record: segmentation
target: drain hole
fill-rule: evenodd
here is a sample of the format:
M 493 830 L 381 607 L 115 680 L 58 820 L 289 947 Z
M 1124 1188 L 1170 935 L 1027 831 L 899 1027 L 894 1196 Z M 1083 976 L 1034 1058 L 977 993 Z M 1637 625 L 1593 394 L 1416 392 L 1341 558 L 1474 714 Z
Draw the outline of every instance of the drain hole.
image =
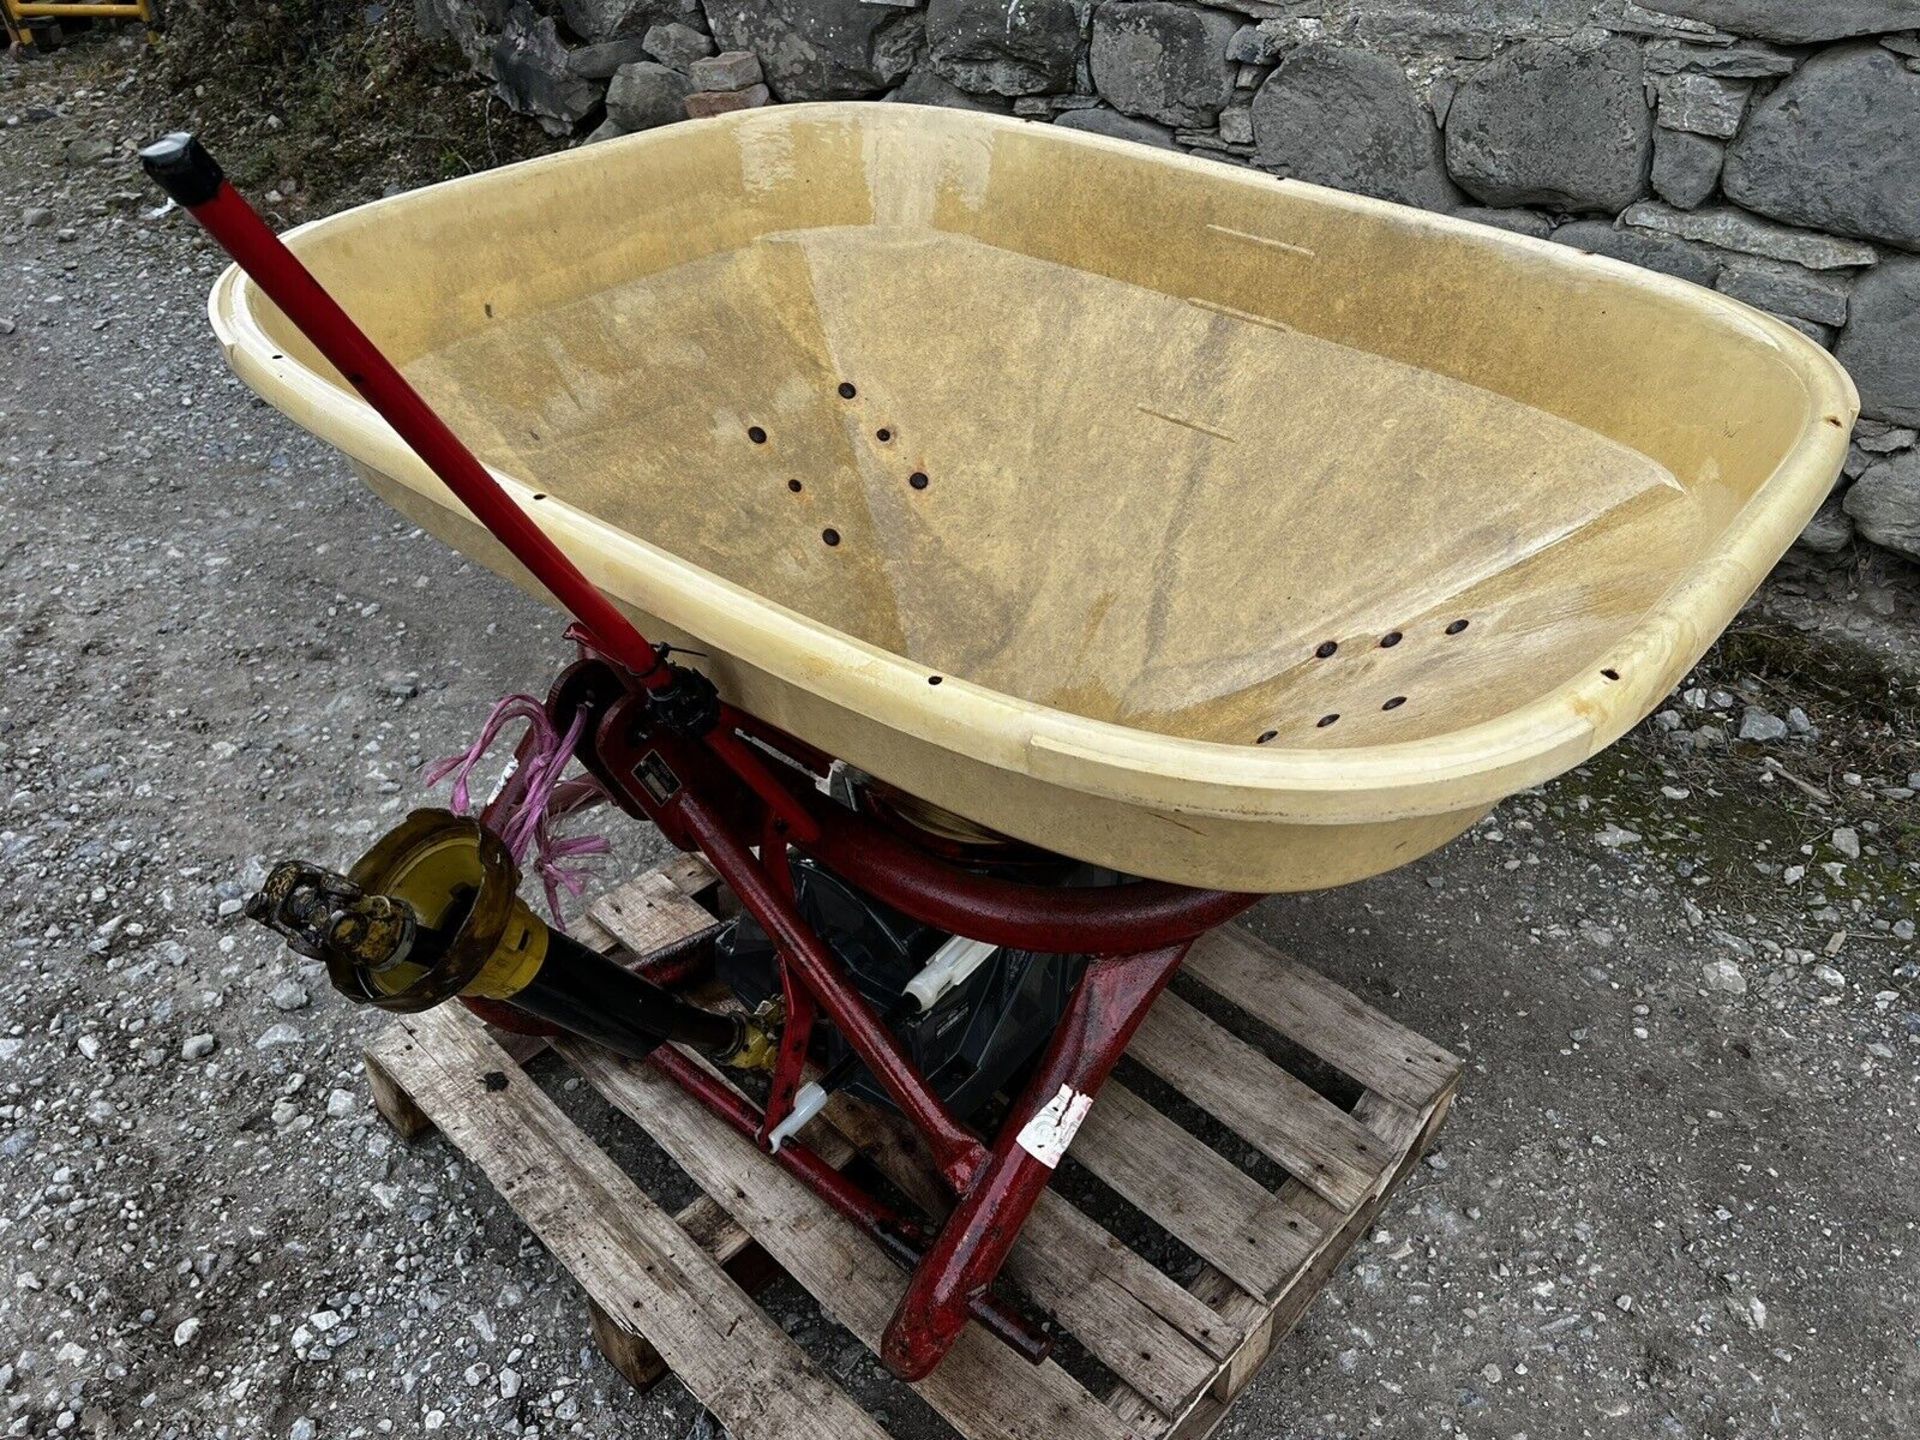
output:
M 836 529 L 828 528 L 822 531 L 822 540 L 829 546 L 837 546 L 842 538 Z
M 1469 620 L 1462 618 L 1454 621 L 1446 627 L 1445 633 L 1450 636 L 1458 635 L 1466 630 L 1469 626 Z
M 1277 737 L 1277 731 L 1273 730 L 1267 730 L 1258 736 L 1255 743 L 1262 745 L 1268 744 Z
M 1329 713 L 1321 717 L 1316 723 L 1317 728 L 1326 728 L 1334 724 L 1342 717 L 1337 713 Z
M 1403 633 L 1396 630 L 1389 632 L 1381 638 L 1379 643 L 1382 648 L 1392 648 L 1398 645 L 1403 638 Z
M 855 386 L 850 382 L 843 381 L 837 386 L 838 393 L 841 398 L 850 400 L 856 397 L 857 391 Z
M 892 433 L 890 429 L 884 428 L 876 430 L 876 439 L 883 443 L 889 442 L 892 438 Z
M 935 686 L 939 685 L 943 682 L 943 677 L 939 675 L 933 675 L 928 677 L 928 684 Z
M 923 472 L 916 471 L 910 475 L 909 482 L 913 489 L 922 490 L 928 487 L 929 477 Z
M 787 482 L 787 488 L 794 493 L 800 493 L 804 488 L 802 482 L 797 479 L 789 479 Z
M 533 494 L 531 498 L 535 501 L 543 501 L 548 498 L 545 492 Z
M 1603 669 L 1601 673 L 1605 679 L 1611 682 L 1620 680 L 1620 676 L 1618 671 L 1611 668 Z
M 1395 696 L 1387 700 L 1381 708 L 1385 711 L 1391 711 L 1400 707 L 1406 703 L 1407 696 Z
M 1338 642 L 1330 640 L 1321 643 L 1316 649 L 1315 654 L 1317 658 L 1323 659 L 1332 657 L 1338 651 Z
M 767 439 L 767 433 L 762 427 L 755 425 L 749 427 L 747 433 L 750 440 L 756 444 L 764 444 Z

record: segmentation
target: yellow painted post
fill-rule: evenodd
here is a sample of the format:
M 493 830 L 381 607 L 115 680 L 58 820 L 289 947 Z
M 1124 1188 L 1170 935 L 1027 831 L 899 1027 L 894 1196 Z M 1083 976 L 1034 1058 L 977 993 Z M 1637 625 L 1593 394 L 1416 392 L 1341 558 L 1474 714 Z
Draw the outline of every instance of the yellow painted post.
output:
M 0 0 L 0 14 L 12 43 L 24 49 L 35 44 L 31 20 L 70 20 L 77 19 L 132 20 L 145 24 L 151 33 L 157 28 L 151 0 L 56 0 Z
M 21 18 L 71 19 L 146 19 L 146 7 L 145 3 L 30 3 L 11 6 Z
M 12 0 L 0 0 L 0 25 L 3 25 L 8 37 L 10 48 L 19 49 L 31 48 L 34 42 L 31 30 L 15 15 Z

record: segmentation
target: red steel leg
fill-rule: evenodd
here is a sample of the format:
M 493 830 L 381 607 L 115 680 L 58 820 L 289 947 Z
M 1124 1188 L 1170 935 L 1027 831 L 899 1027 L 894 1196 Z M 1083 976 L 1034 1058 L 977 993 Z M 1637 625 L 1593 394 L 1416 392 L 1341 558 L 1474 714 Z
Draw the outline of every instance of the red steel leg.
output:
M 791 1115 L 796 1094 L 801 1084 L 816 1017 L 816 999 L 782 957 L 778 966 L 786 1014 L 757 1141 L 769 1146 L 773 1134 Z M 795 898 L 784 828 L 771 811 L 762 832 L 761 865 L 772 887 L 790 906 Z
M 909 1271 L 924 1260 L 923 1235 L 919 1227 L 864 1191 L 802 1143 L 789 1143 L 770 1158 L 804 1182 L 834 1209 L 876 1240 L 894 1261 Z M 730 1085 L 670 1045 L 662 1045 L 648 1060 L 743 1135 L 754 1138 L 760 1126 L 761 1114 Z M 969 1313 L 1029 1362 L 1039 1364 L 1052 1350 L 1053 1339 L 983 1291 L 972 1299 Z
M 895 1375 L 910 1382 L 926 1377 L 945 1357 L 966 1324 L 973 1304 L 988 1291 L 1089 1107 L 1150 1008 L 1185 958 L 1190 942 L 1140 954 L 1098 958 L 1090 964 L 1032 1082 L 1000 1131 L 990 1158 L 947 1221 L 898 1304 L 882 1340 L 881 1359 Z

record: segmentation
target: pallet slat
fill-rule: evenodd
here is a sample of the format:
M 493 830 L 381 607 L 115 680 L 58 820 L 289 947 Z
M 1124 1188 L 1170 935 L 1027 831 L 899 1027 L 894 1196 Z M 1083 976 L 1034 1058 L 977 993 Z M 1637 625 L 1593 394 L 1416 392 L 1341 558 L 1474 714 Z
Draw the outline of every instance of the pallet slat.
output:
M 601 1094 L 637 1122 L 848 1330 L 874 1351 L 906 1280 L 866 1237 L 790 1175 L 774 1166 L 742 1136 L 653 1069 L 634 1066 L 595 1048 L 566 1040 L 558 1047 Z M 972 1323 L 938 1370 L 912 1387 L 969 1440 L 1032 1440 L 1039 1436 L 1084 1436 L 1088 1440 L 1124 1440 L 1141 1434 L 1099 1403 L 1051 1361 L 1032 1367 Z
M 1184 1413 L 1244 1337 L 1213 1310 L 1056 1192 L 1043 1192 L 1002 1273 L 1018 1292 L 1049 1313 L 1097 1359 L 1167 1418 Z M 908 1127 L 896 1116 L 855 1102 L 828 1108 L 827 1119 L 851 1139 L 888 1179 L 910 1194 L 930 1174 Z
M 1382 1152 L 1378 1139 L 1348 1115 L 1255 1049 L 1212 1022 L 1176 995 L 1167 994 L 1154 1006 L 1128 1053 L 1336 1207 L 1351 1209 L 1363 1204 L 1380 1173 Z
M 588 907 L 587 919 L 606 930 L 637 957 L 660 957 L 702 939 L 718 929 L 720 923 L 665 872 L 654 871 L 633 879 L 602 896 Z
M 1361 1002 L 1346 990 L 1235 926 L 1223 926 L 1203 937 L 1191 948 L 1183 971 L 1366 1087 L 1419 1111 L 1428 1107 L 1455 1081 L 1462 1064 L 1457 1057 Z
M 1043 1195 L 1009 1258 L 1005 1271 L 1008 1281 L 1045 1308 L 1100 1362 L 1168 1418 L 1184 1413 L 1217 1373 L 1221 1357 L 1209 1348 L 1238 1335 L 1229 1324 L 1060 1196 Z
M 1273 1196 L 1249 1176 L 1120 1083 L 1109 1082 L 1088 1114 L 1068 1154 L 1174 1237 L 1257 1297 L 1273 1293 L 1292 1272 L 1311 1260 L 1321 1236 L 1303 1234 L 1296 1228 L 1267 1226 L 1264 1215 Z
M 1387 1194 L 1421 1156 L 1444 1118 L 1451 1086 L 1438 1103 L 1423 1114 L 1369 1092 L 1361 1098 L 1352 1115 L 1378 1137 L 1386 1153 L 1398 1158 L 1398 1164 L 1382 1176 L 1374 1195 L 1270 1301 L 1254 1298 L 1216 1267 L 1206 1266 L 1188 1285 L 1195 1297 L 1215 1308 L 1224 1319 L 1245 1326 L 1245 1343 L 1223 1368 L 1212 1390 L 1165 1440 L 1201 1440 L 1223 1420 L 1229 1403 L 1255 1376 L 1276 1343 L 1294 1327 L 1377 1216 Z M 1320 1225 L 1331 1209 L 1296 1180 L 1289 1180 L 1275 1196 L 1276 1214 L 1292 1214 Z M 1137 1422 L 1149 1415 L 1138 1394 L 1124 1389 L 1108 1399 L 1118 1414 Z
M 618 1328 L 644 1334 L 722 1424 L 741 1440 L 782 1440 L 795 1434 L 834 1440 L 886 1440 L 886 1432 L 820 1370 L 701 1247 L 542 1094 L 474 1022 L 444 1009 L 406 1017 L 372 1042 L 379 1062 L 437 1127 L 467 1155 Z

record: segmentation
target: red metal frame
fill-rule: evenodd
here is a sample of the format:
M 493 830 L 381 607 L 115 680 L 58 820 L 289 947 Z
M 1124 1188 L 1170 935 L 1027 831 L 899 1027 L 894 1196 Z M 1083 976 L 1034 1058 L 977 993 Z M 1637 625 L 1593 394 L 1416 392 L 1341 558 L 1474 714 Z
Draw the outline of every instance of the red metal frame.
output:
M 1035 1361 L 1045 1356 L 1047 1340 L 993 1299 L 989 1290 L 1078 1122 L 1197 935 L 1243 911 L 1255 898 L 1139 881 L 1107 888 L 1061 889 L 986 877 L 929 854 L 884 825 L 827 803 L 769 763 L 759 746 L 772 746 L 802 770 L 827 761 L 819 752 L 728 706 L 694 739 L 662 723 L 667 699 L 683 676 L 538 528 L 188 138 L 174 137 L 148 153 L 149 168 L 495 537 L 579 620 L 588 658 L 561 675 L 548 702 L 563 732 L 583 707 L 593 719 L 578 755 L 624 810 L 650 818 L 676 845 L 701 852 L 772 939 L 781 958 L 787 1015 L 770 1104 L 761 1112 L 723 1080 L 670 1046 L 655 1050 L 652 1063 L 758 1144 L 790 1110 L 816 1009 L 823 1012 L 923 1137 L 958 1206 L 923 1253 L 921 1230 L 800 1145 L 787 1143 L 773 1158 L 874 1238 L 913 1273 L 883 1340 L 882 1359 L 897 1375 L 917 1380 L 939 1365 L 971 1315 Z M 788 846 L 798 846 L 889 905 L 931 925 L 994 944 L 1054 953 L 1094 955 L 1030 1084 L 990 1146 L 952 1115 L 793 904 Z
M 869 1235 L 902 1267 L 916 1274 L 924 1265 L 926 1252 L 922 1227 L 869 1194 L 803 1144 L 789 1142 L 771 1157 Z M 757 1140 L 762 1116 L 752 1103 L 710 1069 L 671 1046 L 661 1046 L 648 1061 L 744 1135 Z M 1034 1363 L 1041 1363 L 1051 1351 L 1051 1338 L 1002 1304 L 983 1287 L 965 1299 L 965 1318 L 977 1319 L 996 1336 Z
M 1038 1069 L 995 1140 L 990 1160 L 949 1217 L 924 1261 L 916 1268 L 884 1334 L 880 1359 L 898 1376 L 911 1382 L 931 1372 L 955 1342 L 969 1315 L 973 1299 L 992 1285 L 1028 1215 L 1051 1179 L 1059 1158 L 1052 1146 L 1064 1147 L 1147 1013 L 1186 956 L 1190 941 L 1135 955 L 1097 958 L 1089 965 Z M 1026 1126 L 1051 1105 L 1061 1110 L 1059 1121 L 1048 1124 L 1044 1139 L 1030 1139 Z

